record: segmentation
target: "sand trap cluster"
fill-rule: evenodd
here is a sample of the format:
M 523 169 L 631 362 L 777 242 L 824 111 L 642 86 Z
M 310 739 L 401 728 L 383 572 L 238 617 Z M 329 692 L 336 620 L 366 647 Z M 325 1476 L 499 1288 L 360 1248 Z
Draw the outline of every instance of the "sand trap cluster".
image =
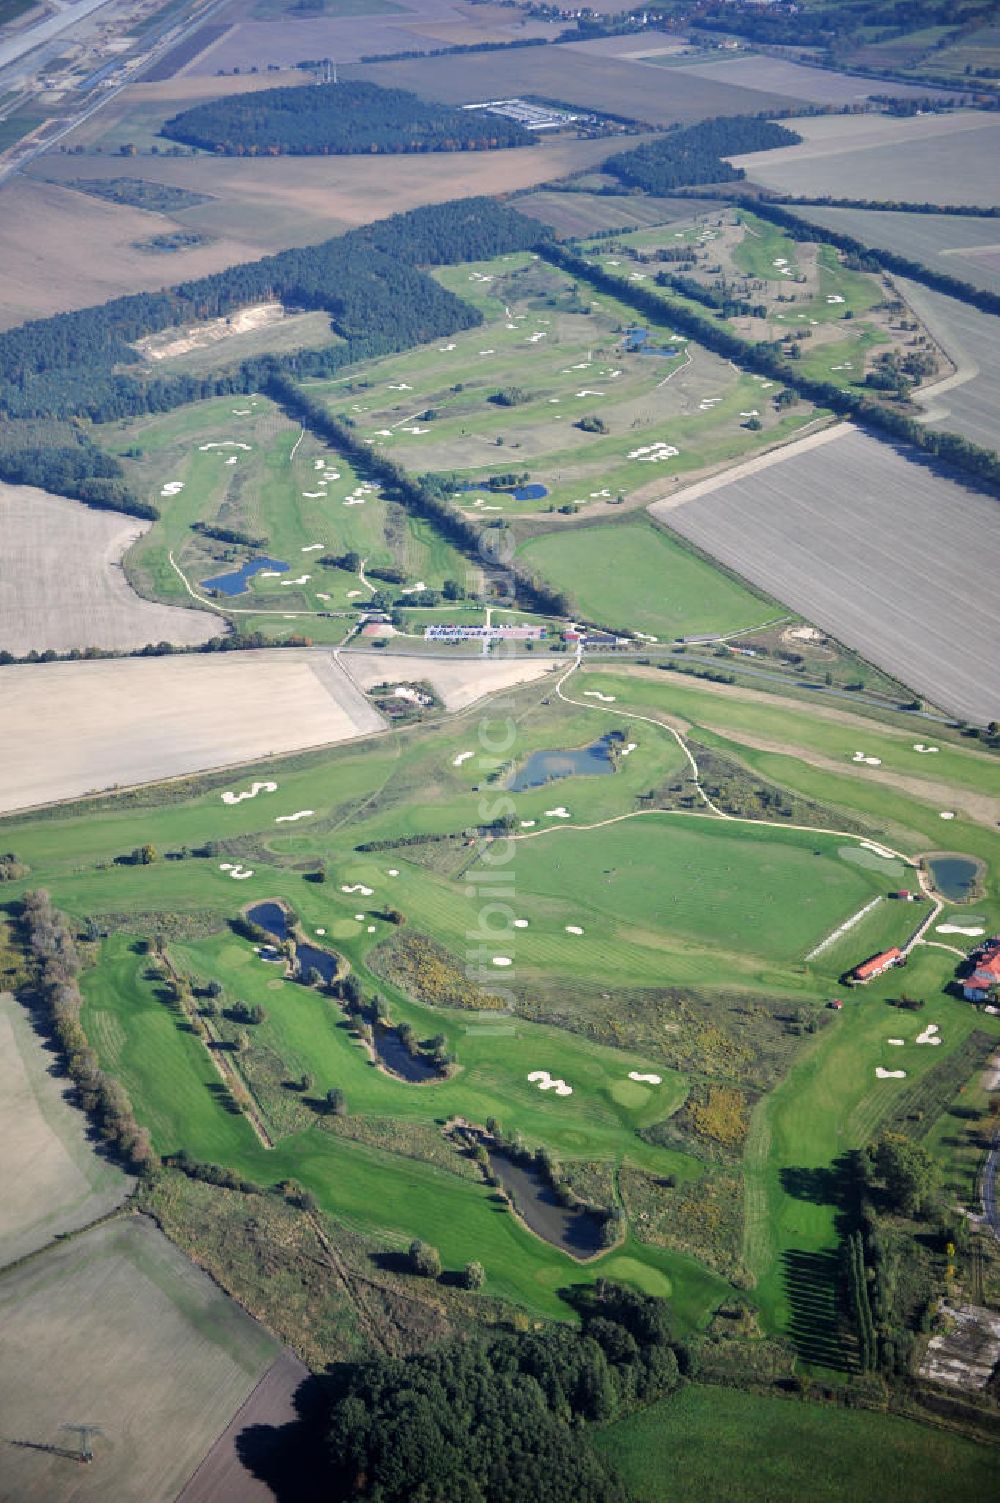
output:
M 641 446 L 634 450 L 628 452 L 627 457 L 642 462 L 656 463 L 679 455 L 680 450 L 664 441 L 657 441 L 647 446 Z
M 254 875 L 253 869 L 245 869 L 240 864 L 226 863 L 220 863 L 219 869 L 227 873 L 235 880 L 246 880 Z
M 572 1094 L 572 1088 L 562 1078 L 553 1078 L 547 1070 L 537 1070 L 529 1073 L 527 1078 L 530 1083 L 537 1084 L 539 1089 L 544 1091 L 553 1090 L 559 1096 L 567 1096 Z
M 971 937 L 979 937 L 983 935 L 985 931 L 983 927 L 969 927 L 948 923 L 936 926 L 936 932 L 943 934 L 956 934 Z
M 462 766 L 464 762 L 470 759 L 474 756 L 474 751 L 465 751 L 456 755 L 453 759 L 452 765 L 456 767 Z
M 254 798 L 261 793 L 272 793 L 278 790 L 278 782 L 270 781 L 254 781 L 249 790 L 238 792 L 227 790 L 221 794 L 222 802 L 231 805 L 237 804 L 245 800 Z
M 659 1085 L 663 1079 L 660 1075 L 652 1073 L 643 1073 L 636 1071 L 630 1071 L 628 1075 L 629 1080 L 639 1083 L 654 1085 Z
M 913 750 L 922 754 L 927 754 L 936 753 L 940 750 L 937 746 L 927 745 L 923 743 L 913 743 Z
M 856 751 L 853 756 L 852 761 L 856 763 L 862 763 L 867 765 L 876 766 L 882 765 L 881 759 L 876 757 L 871 757 L 860 751 Z
M 906 1078 L 906 1071 L 902 1070 L 889 1070 L 879 1066 L 875 1070 L 876 1077 L 879 1079 L 902 1079 Z
M 185 486 L 185 482 L 181 481 L 172 481 L 164 484 L 161 489 L 160 493 L 161 497 L 171 497 L 178 494 Z
M 373 895 L 374 889 L 365 885 L 360 883 L 350 885 L 342 885 L 341 891 L 347 894 L 359 893 L 364 896 L 368 897 Z
M 315 811 L 308 809 L 304 809 L 294 813 L 276 817 L 275 823 L 290 822 L 295 822 L 304 818 L 313 816 Z
M 546 817 L 553 818 L 570 818 L 570 811 L 564 806 L 557 806 L 556 808 L 544 811 Z
M 918 1035 L 915 1041 L 918 1044 L 940 1045 L 942 1041 L 939 1035 L 939 1026 L 935 1024 L 928 1024 L 924 1030 Z

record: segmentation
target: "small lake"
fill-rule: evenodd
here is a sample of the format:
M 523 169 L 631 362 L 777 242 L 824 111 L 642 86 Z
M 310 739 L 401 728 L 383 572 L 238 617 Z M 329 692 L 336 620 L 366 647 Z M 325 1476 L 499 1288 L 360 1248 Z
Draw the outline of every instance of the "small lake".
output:
M 607 735 L 591 745 L 573 750 L 545 750 L 533 752 L 506 785 L 507 790 L 517 792 L 544 785 L 553 780 L 580 775 L 607 775 L 615 770 L 608 751 L 613 736 Z
M 339 970 L 337 958 L 329 952 L 305 942 L 297 942 L 296 953 L 301 975 L 305 975 L 310 969 L 315 969 L 327 984 L 335 978 Z M 286 911 L 276 902 L 263 902 L 255 905 L 247 911 L 247 918 L 281 941 L 289 937 Z
M 386 1068 L 407 1081 L 419 1083 L 434 1079 L 443 1078 L 441 1070 L 431 1061 L 424 1056 L 411 1054 L 394 1028 L 388 1028 L 377 1024 L 374 1030 L 374 1049 L 380 1061 Z
M 235 596 L 243 593 L 247 590 L 251 577 L 264 570 L 271 570 L 281 573 L 288 571 L 289 565 L 285 562 L 265 557 L 246 561 L 238 570 L 200 581 L 202 588 L 215 590 L 227 596 Z
M 551 1187 L 540 1173 L 517 1163 L 504 1151 L 494 1149 L 489 1152 L 491 1169 L 509 1195 L 518 1213 L 531 1230 L 548 1242 L 577 1259 L 590 1257 L 604 1248 L 601 1218 L 582 1208 L 569 1208 L 561 1205 Z
M 680 354 L 679 350 L 673 347 L 662 347 L 649 343 L 649 329 L 641 328 L 633 328 L 626 331 L 625 338 L 625 352 L 657 356 L 664 358 L 675 358 Z
M 971 858 L 949 854 L 928 858 L 926 864 L 935 890 L 949 901 L 957 903 L 967 901 L 976 896 L 979 876 L 982 868 L 980 863 Z
M 548 495 L 548 488 L 540 483 L 529 483 L 508 492 L 516 501 L 524 501 L 541 499 Z

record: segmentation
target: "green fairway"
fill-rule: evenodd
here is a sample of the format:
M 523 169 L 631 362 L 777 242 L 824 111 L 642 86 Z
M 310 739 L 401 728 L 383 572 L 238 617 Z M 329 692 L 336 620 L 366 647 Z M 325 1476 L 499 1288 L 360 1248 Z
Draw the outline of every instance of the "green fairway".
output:
M 961 1503 L 991 1494 L 996 1479 L 993 1452 L 952 1434 L 891 1416 L 692 1384 L 676 1396 L 604 1429 L 595 1436 L 596 1447 L 622 1477 L 638 1503 L 702 1503 L 709 1498 L 722 1503 L 798 1503 L 806 1497 L 818 1503 L 840 1503 L 848 1497 L 859 1503 Z
M 779 615 L 782 609 L 716 569 L 662 530 L 643 521 L 624 525 L 561 531 L 531 540 L 520 549 L 526 564 L 563 591 L 587 619 L 613 627 L 640 631 L 664 640 L 691 634 L 724 634 L 752 626 Z

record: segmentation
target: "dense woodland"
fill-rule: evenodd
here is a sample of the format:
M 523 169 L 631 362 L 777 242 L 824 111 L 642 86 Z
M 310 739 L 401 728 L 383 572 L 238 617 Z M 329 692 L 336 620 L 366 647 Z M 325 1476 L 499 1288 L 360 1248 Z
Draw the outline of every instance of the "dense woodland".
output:
M 656 195 L 666 195 L 681 187 L 710 183 L 735 182 L 745 178 L 745 171 L 733 167 L 723 158 L 736 154 L 770 149 L 800 143 L 802 136 L 766 118 L 753 116 L 732 116 L 710 119 L 691 127 L 673 129 L 660 138 L 632 150 L 614 155 L 605 162 L 603 170 L 628 185 Z
M 14 484 L 30 485 L 82 501 L 95 508 L 122 511 L 154 519 L 158 514 L 155 508 L 140 500 L 125 484 L 123 468 L 117 458 L 100 450 L 83 434 L 72 434 L 68 440 L 52 442 L 31 431 L 34 425 L 15 423 L 0 424 L 0 478 Z
M 228 155 L 322 155 L 459 151 L 537 145 L 537 137 L 515 121 L 477 110 L 467 110 L 427 101 L 410 92 L 354 81 L 282 88 L 226 97 L 200 104 L 164 122 L 161 134 L 169 139 Z
M 586 1424 L 606 1422 L 674 1392 L 691 1363 L 688 1350 L 671 1339 L 665 1302 L 600 1281 L 593 1290 L 575 1290 L 570 1296 L 581 1317 L 580 1329 L 558 1326 L 525 1335 L 502 1334 L 481 1342 L 456 1342 L 405 1360 L 384 1358 L 345 1369 L 336 1379 L 330 1429 L 330 1453 L 340 1497 L 391 1503 L 570 1503 L 624 1503 L 626 1495 L 620 1483 L 606 1471 L 586 1442 Z
M 443 288 L 420 267 L 482 258 L 532 247 L 543 233 L 537 223 L 485 197 L 415 209 L 315 245 L 280 253 L 160 292 L 130 295 L 98 306 L 27 323 L 0 335 L 0 419 L 82 417 L 101 422 L 172 407 L 216 394 L 256 390 L 278 369 L 309 376 L 327 376 L 348 363 L 399 350 L 482 323 L 481 313 Z M 280 299 L 288 308 L 326 311 L 343 343 L 283 356 L 261 356 L 222 372 L 145 375 L 132 344 L 145 335 L 198 320 L 225 316 L 240 307 L 270 298 Z M 5 467 L 4 450 L 0 447 L 0 478 L 15 478 Z

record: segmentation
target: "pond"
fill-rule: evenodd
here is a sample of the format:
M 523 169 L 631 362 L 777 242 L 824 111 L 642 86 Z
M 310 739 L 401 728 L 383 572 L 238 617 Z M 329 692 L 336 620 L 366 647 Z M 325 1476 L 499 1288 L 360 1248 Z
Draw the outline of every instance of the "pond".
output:
M 305 942 L 298 942 L 296 948 L 297 961 L 303 976 L 314 968 L 328 985 L 336 977 L 339 967 L 337 957 L 329 952 Z M 247 918 L 281 941 L 290 937 L 286 911 L 276 902 L 264 901 L 247 910 Z
M 518 1164 L 503 1150 L 494 1149 L 489 1151 L 491 1169 L 510 1197 L 518 1213 L 531 1230 L 548 1242 L 573 1257 L 580 1259 L 592 1256 L 604 1249 L 603 1219 L 583 1207 L 563 1207 L 546 1179 L 537 1171 Z
M 247 910 L 247 917 L 249 921 L 264 929 L 278 939 L 284 941 L 288 936 L 287 916 L 284 909 L 276 902 L 266 901 L 258 903 Z
M 264 570 L 270 570 L 281 573 L 286 572 L 290 566 L 285 562 L 265 557 L 260 557 L 246 562 L 238 570 L 200 581 L 202 588 L 215 590 L 227 596 L 235 596 L 243 593 L 247 590 L 250 579 L 256 574 Z
M 395 1029 L 377 1023 L 374 1032 L 374 1048 L 379 1060 L 388 1070 L 409 1082 L 421 1082 L 442 1077 L 442 1071 L 431 1061 L 424 1056 L 411 1054 Z
M 540 483 L 528 483 L 509 492 L 516 501 L 524 501 L 541 499 L 548 495 L 548 488 Z
M 956 854 L 944 854 L 928 858 L 926 864 L 935 890 L 948 901 L 956 903 L 967 901 L 978 896 L 979 880 L 982 870 L 982 863 L 972 858 Z
M 532 753 L 523 765 L 506 784 L 507 790 L 516 792 L 542 786 L 551 781 L 576 775 L 605 775 L 614 772 L 614 765 L 609 754 L 609 748 L 615 737 L 612 732 L 589 746 L 572 750 L 542 750 Z
M 625 349 L 627 353 L 634 353 L 658 356 L 664 358 L 676 358 L 680 352 L 677 348 L 657 346 L 649 342 L 649 331 L 644 328 L 630 328 L 625 335 Z

